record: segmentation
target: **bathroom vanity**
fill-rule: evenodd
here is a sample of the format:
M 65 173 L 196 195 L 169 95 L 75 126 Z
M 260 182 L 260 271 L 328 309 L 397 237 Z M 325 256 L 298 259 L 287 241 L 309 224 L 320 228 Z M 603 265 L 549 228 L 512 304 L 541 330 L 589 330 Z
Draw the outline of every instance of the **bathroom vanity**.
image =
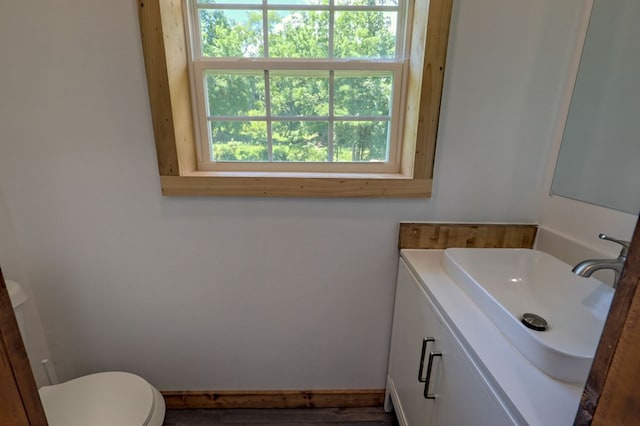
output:
M 485 425 L 489 426 L 521 424 L 540 425 L 563 425 L 572 424 L 577 411 L 583 386 L 554 379 L 532 364 L 495 325 L 492 321 L 447 273 L 442 265 L 443 250 L 402 250 L 398 274 L 385 404 L 387 410 L 395 409 L 400 423 L 404 425 Z

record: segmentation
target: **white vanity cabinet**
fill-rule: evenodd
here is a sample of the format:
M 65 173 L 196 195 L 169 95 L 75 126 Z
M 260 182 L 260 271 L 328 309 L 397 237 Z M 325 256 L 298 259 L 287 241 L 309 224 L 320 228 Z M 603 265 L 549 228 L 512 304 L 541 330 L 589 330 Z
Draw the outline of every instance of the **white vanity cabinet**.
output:
M 421 425 L 448 426 L 485 425 L 489 426 L 512 425 L 513 421 L 449 327 L 428 295 L 402 259 L 398 273 L 389 365 L 388 371 L 386 408 L 390 409 L 391 400 L 400 423 L 408 426 Z M 427 379 L 429 363 L 432 367 Z

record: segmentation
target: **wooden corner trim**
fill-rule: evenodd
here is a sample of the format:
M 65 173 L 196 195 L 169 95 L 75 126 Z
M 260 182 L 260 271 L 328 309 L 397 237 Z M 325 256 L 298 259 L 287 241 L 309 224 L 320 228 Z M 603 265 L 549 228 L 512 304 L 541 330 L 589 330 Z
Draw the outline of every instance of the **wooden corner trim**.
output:
M 0 375 L 3 379 L 0 395 L 0 424 L 27 424 L 35 426 L 47 426 L 46 416 L 39 395 L 26 350 L 20 333 L 4 278 L 0 269 Z
M 598 425 L 637 424 L 640 417 L 640 397 L 637 390 L 637 383 L 640 376 L 640 313 L 640 240 L 640 218 L 636 225 L 625 265 L 620 278 L 598 346 L 574 424 L 579 425 L 585 424 Z
M 444 76 L 452 11 L 453 0 L 432 0 L 429 4 L 427 31 L 427 40 L 422 75 L 421 90 L 413 174 L 415 178 L 421 179 L 433 177 L 436 144 L 444 80 Z
M 358 389 L 354 390 L 275 390 L 253 391 L 215 391 L 211 390 L 195 391 L 161 391 L 168 409 L 201 409 L 205 408 L 228 409 L 251 408 L 255 409 L 274 408 L 348 408 L 379 407 L 383 405 L 384 395 L 384 389 Z
M 138 0 L 139 22 L 151 112 L 159 171 L 160 175 L 169 176 L 176 176 L 196 170 L 195 136 L 193 126 L 193 113 L 191 109 L 191 98 L 189 82 L 187 50 L 183 22 L 183 12 L 180 0 Z

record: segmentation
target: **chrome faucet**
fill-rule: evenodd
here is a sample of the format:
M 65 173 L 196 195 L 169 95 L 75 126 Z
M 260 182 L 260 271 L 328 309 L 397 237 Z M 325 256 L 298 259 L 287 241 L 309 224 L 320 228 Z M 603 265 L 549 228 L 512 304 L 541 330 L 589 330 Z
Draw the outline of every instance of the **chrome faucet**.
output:
M 607 269 L 613 270 L 614 276 L 613 288 L 616 288 L 624 265 L 626 261 L 627 256 L 630 243 L 628 241 L 624 241 L 612 238 L 604 234 L 598 234 L 600 239 L 614 242 L 620 244 L 622 248 L 617 258 L 615 259 L 591 259 L 585 260 L 577 264 L 571 271 L 578 275 L 585 277 L 589 277 L 598 270 Z

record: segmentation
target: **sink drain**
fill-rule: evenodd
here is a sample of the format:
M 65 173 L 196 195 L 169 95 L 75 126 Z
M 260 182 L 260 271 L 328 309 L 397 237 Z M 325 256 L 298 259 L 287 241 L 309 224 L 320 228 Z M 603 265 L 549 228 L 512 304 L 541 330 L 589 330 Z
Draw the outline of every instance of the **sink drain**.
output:
M 539 331 L 546 331 L 548 325 L 546 320 L 540 316 L 536 314 L 532 313 L 526 313 L 522 315 L 521 322 L 527 327 L 534 330 Z

